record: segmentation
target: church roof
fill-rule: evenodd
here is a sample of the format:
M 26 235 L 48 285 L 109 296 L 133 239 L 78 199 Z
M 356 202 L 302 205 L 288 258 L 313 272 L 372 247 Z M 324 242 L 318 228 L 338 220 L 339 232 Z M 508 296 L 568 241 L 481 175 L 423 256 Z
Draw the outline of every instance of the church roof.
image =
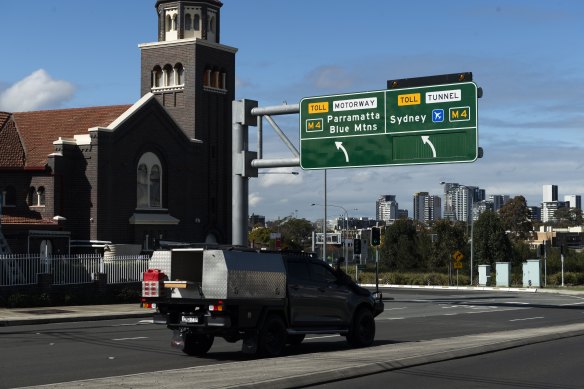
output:
M 15 145 L 0 143 L 0 167 L 43 167 L 47 162 L 47 156 L 54 151 L 53 142 L 60 138 L 71 138 L 75 135 L 86 134 L 89 128 L 96 127 L 106 127 L 114 121 L 132 105 L 118 105 L 111 106 L 93 107 L 13 113 L 12 118 L 14 126 L 14 130 L 18 135 L 24 155 L 24 160 L 20 166 L 15 166 L 14 156 L 10 159 L 5 157 Z M 3 131 L 10 127 L 8 119 L 0 130 Z M 2 114 L 0 114 L 0 124 L 2 121 Z
M 58 226 L 58 223 L 52 220 L 47 218 L 43 218 L 38 215 L 8 215 L 2 214 L 0 217 L 1 223 L 7 225 L 24 225 L 47 226 Z
M 7 168 L 24 167 L 24 148 L 17 130 L 11 118 L 11 114 L 6 112 L 0 112 L 0 168 Z

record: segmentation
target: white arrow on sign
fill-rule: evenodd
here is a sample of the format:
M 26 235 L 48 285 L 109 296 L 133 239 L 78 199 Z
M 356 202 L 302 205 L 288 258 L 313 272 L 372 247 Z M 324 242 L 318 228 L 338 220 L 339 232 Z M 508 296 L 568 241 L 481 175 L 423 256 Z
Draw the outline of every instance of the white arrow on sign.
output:
M 342 143 L 343 142 L 336 141 L 335 143 L 336 147 L 338 150 L 342 150 L 345 156 L 346 162 L 348 163 L 349 161 L 349 157 L 347 152 Z
M 421 136 L 422 140 L 424 144 L 428 144 L 432 150 L 433 158 L 436 158 L 436 152 L 435 148 L 433 144 L 429 139 L 429 136 Z

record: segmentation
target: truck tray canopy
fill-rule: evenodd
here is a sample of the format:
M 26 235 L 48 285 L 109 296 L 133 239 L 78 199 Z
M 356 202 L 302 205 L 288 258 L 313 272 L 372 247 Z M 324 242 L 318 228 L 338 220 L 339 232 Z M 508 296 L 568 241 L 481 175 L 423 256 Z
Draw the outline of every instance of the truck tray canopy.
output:
M 162 270 L 169 278 L 168 286 L 173 288 L 172 297 L 181 298 L 227 299 L 248 298 L 286 298 L 286 272 L 282 256 L 274 253 L 260 253 L 249 251 L 214 250 L 194 248 L 185 248 L 154 252 L 149 267 Z M 187 281 L 186 287 L 177 287 L 180 283 L 172 283 L 172 281 Z

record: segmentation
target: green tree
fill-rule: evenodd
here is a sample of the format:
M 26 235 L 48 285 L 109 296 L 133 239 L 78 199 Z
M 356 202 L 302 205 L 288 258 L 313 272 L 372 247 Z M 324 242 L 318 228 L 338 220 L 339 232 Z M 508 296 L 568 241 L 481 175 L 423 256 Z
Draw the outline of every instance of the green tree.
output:
M 533 225 L 530 218 L 530 212 L 527 206 L 527 202 L 523 196 L 516 196 L 500 208 L 499 213 L 504 230 L 511 231 L 511 237 L 516 241 L 528 239 L 533 229 Z
M 562 227 L 581 226 L 583 223 L 582 210 L 577 208 L 569 208 L 566 207 L 557 209 L 554 213 L 554 217 L 556 220 L 555 225 L 558 227 Z
M 270 242 L 270 233 L 272 232 L 270 228 L 262 227 L 254 227 L 248 234 L 248 240 L 254 247 L 261 246 L 268 246 Z
M 307 219 L 299 219 L 290 217 L 283 220 L 278 227 L 282 237 L 282 249 L 298 250 L 302 250 L 306 249 L 309 243 L 313 228 L 312 224 Z
M 474 249 L 475 255 L 479 264 L 489 264 L 494 270 L 495 262 L 508 262 L 512 260 L 513 256 L 513 250 L 511 242 L 505 231 L 503 224 L 499 216 L 495 213 L 491 211 L 486 211 L 481 214 L 479 218 L 474 224 Z
M 433 270 L 443 269 L 448 266 L 451 257 L 454 252 L 458 250 L 463 251 L 467 243 L 467 238 L 466 233 L 467 227 L 465 223 L 446 220 L 437 220 L 433 226 L 432 231 L 435 236 L 434 241 L 431 260 L 431 266 Z
M 418 269 L 422 267 L 424 262 L 419 247 L 420 240 L 418 236 L 416 227 L 412 220 L 400 219 L 395 221 L 392 225 L 386 227 L 384 232 L 380 254 L 381 260 L 386 267 L 390 270 L 405 270 Z

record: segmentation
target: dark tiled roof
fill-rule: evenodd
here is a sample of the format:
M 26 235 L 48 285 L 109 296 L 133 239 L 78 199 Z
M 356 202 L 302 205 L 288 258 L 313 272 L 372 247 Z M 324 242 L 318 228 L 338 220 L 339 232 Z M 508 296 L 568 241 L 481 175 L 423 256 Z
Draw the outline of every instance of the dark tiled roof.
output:
M 9 113 L 0 112 L 0 168 L 20 168 L 24 167 L 24 157 L 25 157 L 23 145 L 17 130 L 12 119 L 11 121 Z
M 0 127 L 1 129 L 10 116 L 10 113 L 6 112 L 1 112 L 0 110 Z
M 128 109 L 132 105 L 120 105 L 116 106 L 107 106 L 54 110 L 14 113 L 13 118 L 22 141 L 26 155 L 25 167 L 41 167 L 46 164 L 48 155 L 54 151 L 53 143 L 60 137 L 71 138 L 75 135 L 86 134 L 88 129 L 94 127 L 106 127 Z M 0 143 L 0 159 L 3 159 L 4 145 Z

